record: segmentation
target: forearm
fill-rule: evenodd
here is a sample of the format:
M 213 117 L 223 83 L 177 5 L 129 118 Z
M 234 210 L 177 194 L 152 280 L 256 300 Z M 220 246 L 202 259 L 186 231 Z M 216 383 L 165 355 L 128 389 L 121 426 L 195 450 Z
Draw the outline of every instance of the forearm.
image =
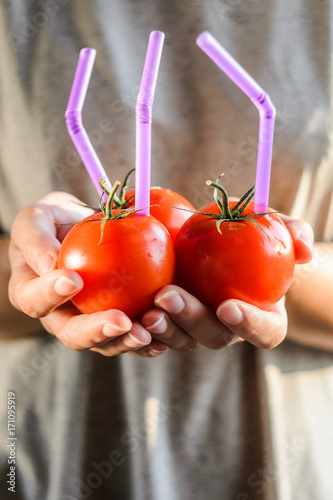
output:
M 11 304 L 8 298 L 8 284 L 10 276 L 10 269 L 8 255 L 9 237 L 1 237 L 0 240 L 0 339 L 11 339 L 15 337 L 21 337 L 41 330 L 41 325 L 39 321 L 31 318 L 14 308 Z
M 288 337 L 292 340 L 313 347 L 333 351 L 333 244 L 323 243 L 317 243 L 315 246 L 314 257 L 311 263 L 297 267 L 294 282 L 287 295 L 286 307 L 288 312 L 289 326 Z

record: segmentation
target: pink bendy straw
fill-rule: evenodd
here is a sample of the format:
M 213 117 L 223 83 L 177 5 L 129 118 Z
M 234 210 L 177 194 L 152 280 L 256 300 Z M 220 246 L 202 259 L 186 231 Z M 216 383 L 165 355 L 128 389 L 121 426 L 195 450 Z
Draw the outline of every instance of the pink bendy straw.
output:
M 82 111 L 93 67 L 96 54 L 96 50 L 91 48 L 83 48 L 80 52 L 79 58 L 73 83 L 65 115 L 67 128 L 73 142 L 99 194 L 103 193 L 99 182 L 99 178 L 104 178 L 108 187 L 112 189 L 111 184 L 103 167 L 93 147 L 82 123 Z
M 273 104 L 269 96 L 229 53 L 225 50 L 209 32 L 202 32 L 197 39 L 197 44 L 229 77 L 252 101 L 259 111 L 260 118 L 257 160 L 256 183 L 254 206 L 254 212 L 257 213 L 267 212 L 269 195 L 271 165 L 275 117 L 276 112 Z
M 163 32 L 153 31 L 150 36 L 142 78 L 136 105 L 136 158 L 135 181 L 135 209 L 141 211 L 137 214 L 144 215 L 149 215 L 150 195 L 151 150 L 151 135 L 152 109 L 162 50 L 165 36 Z

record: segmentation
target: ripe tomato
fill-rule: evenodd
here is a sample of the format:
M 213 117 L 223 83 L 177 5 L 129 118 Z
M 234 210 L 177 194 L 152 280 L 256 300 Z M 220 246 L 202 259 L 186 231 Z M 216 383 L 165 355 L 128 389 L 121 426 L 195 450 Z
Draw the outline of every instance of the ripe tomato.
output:
M 146 310 L 153 306 L 153 300 L 155 295 L 160 288 L 173 282 L 175 266 L 175 257 L 173 243 L 169 234 L 162 224 L 152 216 L 133 214 L 117 219 L 106 219 L 102 240 L 101 236 L 101 222 L 103 218 L 103 213 L 99 212 L 88 217 L 73 227 L 65 237 L 60 250 L 58 264 L 59 268 L 65 268 L 77 271 L 83 279 L 85 287 L 71 300 L 82 313 L 93 313 L 99 311 L 111 309 L 120 309 L 132 319 L 139 319 Z
M 185 198 L 172 190 L 159 187 L 152 187 L 150 190 L 150 205 L 151 203 L 150 211 L 151 215 L 160 221 L 166 227 L 170 234 L 173 242 L 180 228 L 183 224 L 192 214 L 192 213 L 185 210 L 195 211 L 195 207 Z M 133 190 L 126 193 L 126 200 L 135 194 L 134 190 Z M 129 207 L 134 206 L 135 200 L 133 197 L 128 204 Z
M 295 263 L 294 245 L 289 231 L 276 213 L 269 214 L 252 218 L 262 229 L 249 220 L 229 220 L 219 223 L 220 233 L 217 228 L 217 219 L 206 215 L 193 214 L 180 229 L 175 241 L 176 255 L 176 283 L 191 293 L 215 311 L 222 302 L 228 299 L 239 299 L 268 311 L 287 291 L 293 278 Z M 201 210 L 208 213 L 220 214 L 220 209 L 216 203 Z M 241 215 L 253 213 L 254 205 L 252 201 Z M 231 200 L 228 207 L 233 208 L 237 202 Z

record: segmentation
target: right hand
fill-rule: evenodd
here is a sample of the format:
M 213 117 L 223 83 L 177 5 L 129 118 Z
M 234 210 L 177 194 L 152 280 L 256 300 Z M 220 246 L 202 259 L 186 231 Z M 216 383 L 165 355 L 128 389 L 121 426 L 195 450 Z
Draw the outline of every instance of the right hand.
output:
M 9 285 L 9 298 L 15 308 L 34 318 L 39 318 L 45 329 L 68 347 L 75 350 L 91 349 L 108 356 L 112 356 L 135 350 L 152 343 L 152 349 L 155 342 L 147 331 L 138 323 L 133 323 L 123 312 L 116 310 L 103 311 L 92 314 L 81 314 L 69 300 L 83 288 L 83 281 L 79 274 L 74 271 L 63 269 L 57 269 L 57 260 L 62 240 L 72 226 L 55 226 L 54 221 L 62 224 L 79 221 L 92 213 L 91 209 L 79 205 L 80 201 L 73 196 L 63 192 L 53 192 L 22 210 L 16 217 L 12 226 L 9 254 L 12 272 Z

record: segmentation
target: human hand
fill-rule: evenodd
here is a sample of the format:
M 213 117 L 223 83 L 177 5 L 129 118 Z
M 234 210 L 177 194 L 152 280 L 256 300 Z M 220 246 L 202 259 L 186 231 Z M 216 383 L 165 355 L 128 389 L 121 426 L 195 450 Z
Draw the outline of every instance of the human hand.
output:
M 220 305 L 215 314 L 186 291 L 176 286 L 168 286 L 159 291 L 155 299 L 156 308 L 150 310 L 142 317 L 142 324 L 151 334 L 153 338 L 164 344 L 158 347 L 162 353 L 168 347 L 178 350 L 187 350 L 194 349 L 204 346 L 211 349 L 220 349 L 229 345 L 245 340 L 259 347 L 267 349 L 275 347 L 285 338 L 287 331 L 287 316 L 283 298 L 269 311 L 263 311 L 254 306 L 239 300 L 227 300 Z M 313 233 L 311 227 L 306 223 L 286 216 L 282 217 L 292 237 L 294 244 L 297 264 L 304 264 L 311 261 L 313 248 Z M 143 356 L 148 354 L 147 348 L 143 348 L 134 353 Z
M 9 253 L 12 273 L 9 285 L 9 298 L 14 307 L 32 317 L 39 318 L 45 329 L 56 337 L 69 348 L 76 350 L 92 349 L 110 356 L 137 349 L 151 342 L 151 335 L 138 324 L 134 323 L 121 311 L 109 310 L 88 315 L 80 313 L 69 300 L 83 288 L 83 282 L 79 274 L 71 270 L 57 269 L 57 259 L 62 240 L 72 226 L 55 226 L 54 221 L 64 224 L 78 221 L 92 213 L 91 209 L 78 205 L 80 200 L 64 192 L 53 192 L 31 205 L 25 208 L 18 214 L 13 223 Z

